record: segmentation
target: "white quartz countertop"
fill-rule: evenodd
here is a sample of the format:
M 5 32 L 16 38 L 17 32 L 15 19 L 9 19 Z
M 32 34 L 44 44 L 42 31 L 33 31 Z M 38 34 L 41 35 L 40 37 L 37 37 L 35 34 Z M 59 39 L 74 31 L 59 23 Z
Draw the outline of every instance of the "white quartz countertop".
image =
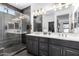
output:
M 39 34 L 33 33 L 31 34 L 27 34 L 25 35 L 34 36 L 42 37 L 49 38 L 53 38 L 65 40 L 75 41 L 79 41 L 79 36 L 75 34 L 75 36 L 73 35 L 68 34 L 70 35 L 67 34 L 63 34 L 63 37 L 60 33 L 60 37 L 59 34 L 50 34 L 52 35 L 46 34 Z
M 20 34 L 26 34 L 28 32 L 24 32 L 13 30 L 8 30 L 4 32 L 9 33 Z

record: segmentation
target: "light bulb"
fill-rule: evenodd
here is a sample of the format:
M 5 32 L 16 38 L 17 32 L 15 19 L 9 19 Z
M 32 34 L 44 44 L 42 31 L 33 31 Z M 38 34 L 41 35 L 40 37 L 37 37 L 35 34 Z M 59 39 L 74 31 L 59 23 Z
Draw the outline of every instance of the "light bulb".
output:
M 65 4 L 65 8 L 68 8 L 70 6 L 66 5 Z
M 38 12 L 40 16 L 42 13 L 42 9 L 39 9 L 39 12 Z
M 52 8 L 53 9 L 57 8 L 56 7 L 55 4 Z
M 46 13 L 45 9 L 42 9 L 42 14 L 46 14 Z
M 57 6 L 55 5 L 54 4 L 52 8 L 55 12 L 57 10 Z
M 37 12 L 36 10 L 34 15 L 37 16 Z
M 62 9 L 62 6 L 60 2 L 58 8 L 58 9 Z
M 33 12 L 33 15 L 35 15 L 35 12 Z
M 56 9 L 55 7 L 54 11 L 58 10 Z
M 37 10 L 37 15 L 39 15 L 39 11 L 41 10 Z

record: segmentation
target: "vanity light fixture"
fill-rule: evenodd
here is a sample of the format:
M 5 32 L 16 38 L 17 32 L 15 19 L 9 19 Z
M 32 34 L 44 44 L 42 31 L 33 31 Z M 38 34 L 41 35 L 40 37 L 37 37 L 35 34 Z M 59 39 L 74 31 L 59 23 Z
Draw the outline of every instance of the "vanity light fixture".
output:
M 35 15 L 35 11 L 34 10 L 33 15 Z
M 22 19 L 22 16 L 18 17 L 21 19 Z
M 39 15 L 38 14 L 37 10 L 36 12 L 35 10 L 35 16 Z
M 53 7 L 50 9 L 55 9 L 56 7 L 54 4 Z
M 14 22 L 8 22 L 10 24 Z
M 60 9 L 61 11 L 62 7 L 61 2 L 60 4 L 59 2 L 58 9 Z
M 37 15 L 40 15 L 40 11 L 39 13 L 40 10 L 37 10 Z
M 65 8 L 68 8 L 70 6 L 66 5 L 65 4 Z
M 52 9 L 54 10 L 54 11 L 63 9 L 64 8 L 68 8 L 70 4 L 66 3 L 65 4 L 59 3 L 60 4 L 53 5 Z
M 35 16 L 39 15 L 46 14 L 46 11 L 42 8 L 39 9 L 33 12 L 34 17 Z
M 34 15 L 35 16 L 37 16 L 35 12 Z
M 41 16 L 43 13 L 42 7 L 40 10 L 39 8 L 39 12 Z
M 42 9 L 42 11 L 43 13 L 41 14 L 46 14 L 46 10 L 44 9 Z
M 17 21 L 21 19 L 17 18 L 15 20 Z
M 65 8 L 68 8 L 69 6 L 69 4 L 65 4 Z
M 52 9 L 55 11 L 57 10 L 56 6 L 54 5 Z
M 55 7 L 54 11 L 58 10 L 56 9 Z

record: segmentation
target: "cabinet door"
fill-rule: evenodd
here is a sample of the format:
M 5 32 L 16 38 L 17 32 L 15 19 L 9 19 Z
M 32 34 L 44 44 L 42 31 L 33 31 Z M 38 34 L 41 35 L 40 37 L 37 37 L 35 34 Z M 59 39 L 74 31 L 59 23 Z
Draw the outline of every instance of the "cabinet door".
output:
M 61 56 L 62 54 L 62 48 L 59 46 L 54 45 L 50 44 L 49 45 L 49 56 Z
M 32 41 L 32 52 L 34 55 L 38 55 L 38 41 Z M 34 39 L 35 39 L 35 38 L 34 37 Z
M 79 56 L 79 54 L 78 50 L 71 49 L 67 48 L 66 47 L 63 51 L 63 55 L 66 56 Z
M 38 38 L 32 36 L 31 38 L 31 36 L 27 36 L 27 48 L 28 52 L 29 52 L 35 55 L 38 55 Z
M 40 38 L 39 42 L 48 43 L 48 38 Z
M 39 45 L 39 49 L 44 51 L 48 52 L 48 43 L 44 43 L 40 42 Z
M 28 52 L 30 52 L 31 54 L 32 50 L 32 40 L 28 35 L 27 44 L 27 48 Z

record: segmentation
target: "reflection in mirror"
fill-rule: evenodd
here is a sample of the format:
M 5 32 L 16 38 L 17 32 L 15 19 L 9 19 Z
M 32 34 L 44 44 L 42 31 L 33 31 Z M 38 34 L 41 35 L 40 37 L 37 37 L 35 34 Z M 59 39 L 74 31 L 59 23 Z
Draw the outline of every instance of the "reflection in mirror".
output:
M 75 12 L 74 15 L 74 33 L 78 33 L 79 31 L 79 12 Z
M 42 15 L 40 15 L 32 17 L 34 18 L 34 32 L 38 31 L 36 32 L 42 32 Z
M 49 32 L 54 32 L 54 20 L 53 22 L 49 22 L 49 25 L 48 23 L 49 26 L 48 25 L 49 28 Z
M 19 23 L 15 23 L 15 29 L 19 29 Z
M 68 33 L 69 31 L 69 14 L 64 14 L 66 15 L 61 15 L 57 16 L 57 32 L 61 33 L 65 32 L 63 33 Z
M 14 29 L 14 24 L 12 23 L 8 23 L 8 29 Z

